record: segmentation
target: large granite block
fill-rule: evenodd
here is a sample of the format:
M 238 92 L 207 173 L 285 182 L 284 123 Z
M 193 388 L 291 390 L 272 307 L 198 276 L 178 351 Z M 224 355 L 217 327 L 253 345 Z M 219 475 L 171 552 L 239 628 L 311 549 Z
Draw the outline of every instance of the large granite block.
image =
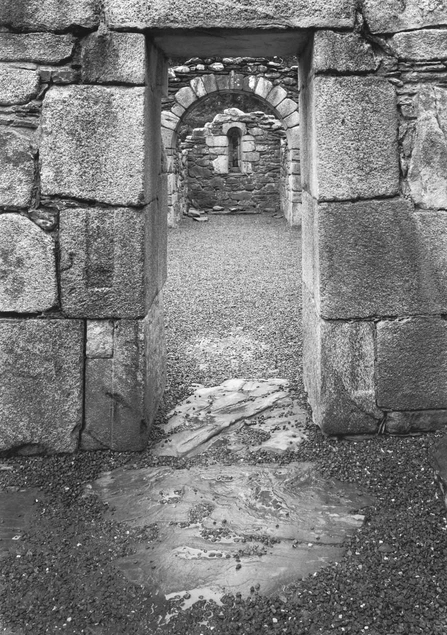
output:
M 61 299 L 63 312 L 71 317 L 106 318 L 116 317 L 125 318 L 135 318 L 145 315 L 145 214 L 143 210 L 134 210 L 125 208 L 111 209 L 84 208 L 63 210 L 60 215 L 61 285 Z
M 1 126 L 0 131 L 0 205 L 8 207 L 28 207 L 31 202 L 32 192 L 34 180 L 34 159 L 31 144 L 29 137 L 13 129 Z
M 149 430 L 165 386 L 165 348 L 163 315 L 159 298 L 157 298 L 145 320 L 124 320 L 116 321 L 113 326 L 113 341 L 112 356 L 105 357 L 101 347 L 95 353 L 90 345 L 90 353 L 86 363 L 86 402 L 85 425 L 82 435 L 81 447 L 86 450 L 101 449 L 110 449 L 118 451 L 136 451 L 144 449 L 147 443 Z M 101 338 L 110 341 L 108 327 Z
M 23 67 L 18 64 L 0 64 L 0 106 L 6 106 L 26 103 L 36 97 L 39 89 L 39 75 L 36 69 Z
M 50 33 L 28 33 L 24 34 L 8 33 L 0 33 L 0 61 L 25 61 L 42 63 L 47 64 L 56 64 L 70 57 L 73 51 L 74 45 L 73 37 L 68 34 L 62 35 L 58 35 Z
M 137 85 L 144 85 L 146 73 L 146 47 L 144 35 L 135 33 L 118 33 L 108 32 L 104 34 L 94 33 L 83 39 L 81 53 L 81 75 L 83 83 L 123 83 Z
M 353 322 L 327 321 L 319 317 L 315 305 L 307 288 L 303 286 L 303 344 L 304 382 L 312 409 L 314 422 L 327 434 L 332 435 L 361 434 L 376 433 L 383 414 L 376 406 L 375 398 L 374 365 L 375 354 L 374 345 L 374 324 L 370 322 Z
M 243 0 L 236 3 L 232 0 L 208 0 L 198 3 L 194 0 L 186 0 L 175 3 L 167 3 L 163 0 L 157 0 L 149 3 L 144 0 L 106 0 L 105 7 L 107 21 L 112 28 L 136 28 L 140 29 L 159 28 L 191 29 L 196 28 L 208 29 L 215 28 L 253 28 L 264 28 L 273 26 L 303 28 L 334 28 L 352 27 L 354 23 L 355 0 L 303 0 L 299 3 L 289 0 L 284 0 L 280 3 L 273 3 L 269 0 L 260 0 L 256 4 L 249 0 Z
M 374 77 L 336 77 L 316 76 L 303 96 L 304 101 L 308 101 L 301 110 L 308 129 L 305 135 L 303 164 L 311 165 L 309 175 L 303 170 L 304 184 L 312 195 L 319 200 L 344 200 L 394 195 L 399 191 L 399 169 L 397 147 L 397 112 L 394 86 L 386 80 Z
M 139 205 L 145 202 L 145 149 L 144 88 L 84 86 L 51 87 L 44 99 L 42 118 L 41 171 L 42 194 L 47 195 L 58 195 L 98 201 L 116 205 Z
M 3 0 L 0 4 L 0 26 L 8 26 L 14 29 L 23 29 L 35 31 L 60 31 L 75 27 L 94 28 L 99 22 L 99 15 L 100 3 L 95 0 L 65 0 L 61 2 L 57 0 Z
M 405 32 L 397 34 L 391 39 L 390 43 L 396 55 L 402 59 L 419 61 L 438 60 L 443 60 L 447 59 L 447 30 L 443 29 L 425 29 L 427 30 Z
M 409 31 L 431 26 L 447 26 L 447 7 L 444 0 L 407 0 L 403 1 L 397 0 L 393 0 L 385 2 L 382 0 L 364 0 L 363 5 L 364 16 L 370 30 L 374 33 L 396 33 L 400 31 Z
M 326 72 L 353 72 L 375 71 L 380 62 L 375 57 L 371 46 L 367 41 L 362 39 L 357 33 L 351 33 L 345 34 L 327 30 L 315 32 L 312 66 L 315 73 Z
M 328 319 L 344 319 L 385 315 L 402 315 L 447 312 L 447 214 L 443 212 L 414 212 L 410 203 L 403 198 L 375 201 L 362 201 L 355 203 L 323 203 L 318 205 L 317 217 L 318 235 L 318 261 L 314 266 L 318 272 L 320 307 L 322 316 Z
M 75 320 L 25 320 L 5 319 L 0 321 L 0 451 L 15 451 L 26 454 L 72 452 L 76 450 L 82 421 L 83 401 L 83 322 Z
M 417 99 L 417 117 L 414 142 L 411 155 L 408 173 L 408 182 L 411 195 L 415 203 L 424 208 L 447 209 L 447 88 L 431 85 L 421 86 Z
M 439 317 L 416 317 L 390 321 L 380 321 L 377 326 L 377 376 L 378 394 L 377 398 L 379 407 L 394 410 L 414 410 L 447 409 L 447 321 Z
M 0 312 L 36 313 L 50 309 L 56 304 L 58 298 L 55 259 L 55 247 L 53 239 L 42 231 L 36 224 L 24 217 L 16 214 L 2 214 L 0 220 Z

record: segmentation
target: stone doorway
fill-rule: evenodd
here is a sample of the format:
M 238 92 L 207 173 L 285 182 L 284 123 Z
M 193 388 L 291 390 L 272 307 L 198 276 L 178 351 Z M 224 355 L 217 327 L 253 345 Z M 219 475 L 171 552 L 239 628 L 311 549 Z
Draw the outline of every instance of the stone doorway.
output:
M 210 3 L 199 9 L 183 2 L 167 12 L 164 4 L 107 0 L 101 17 L 95 2 L 68 3 L 64 14 L 54 13 L 52 0 L 37 7 L 29 0 L 18 10 L 8 4 L 0 10 L 8 45 L 2 75 L 13 79 L 4 98 L 2 155 L 7 187 L 1 190 L 0 234 L 8 265 L 2 274 L 0 328 L 2 451 L 71 452 L 79 447 L 135 450 L 144 447 L 164 385 L 164 351 L 162 292 L 166 274 L 167 169 L 161 170 L 161 97 L 166 88 L 166 57 L 172 55 L 260 55 L 291 54 L 299 56 L 303 222 L 304 375 L 315 422 L 328 434 L 372 434 L 384 429 L 430 429 L 444 424 L 446 411 L 445 286 L 445 198 L 441 178 L 446 135 L 436 135 L 438 154 L 426 159 L 427 121 L 445 130 L 443 75 L 429 71 L 443 55 L 435 32 L 423 54 L 413 48 L 419 31 L 446 22 L 439 12 L 418 13 L 411 2 L 393 15 L 371 0 L 360 9 L 355 2 L 284 4 L 275 17 L 268 6 L 244 8 L 241 14 Z

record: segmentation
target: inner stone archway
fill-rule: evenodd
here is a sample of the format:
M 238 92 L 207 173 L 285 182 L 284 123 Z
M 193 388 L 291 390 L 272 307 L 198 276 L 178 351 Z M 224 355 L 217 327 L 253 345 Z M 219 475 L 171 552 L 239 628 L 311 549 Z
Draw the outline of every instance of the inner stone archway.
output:
M 292 99 L 294 92 L 259 75 L 238 73 L 233 70 L 226 73 L 224 63 L 211 63 L 210 68 L 217 67 L 221 74 L 211 73 L 194 77 L 174 93 L 170 108 L 162 111 L 162 140 L 167 159 L 168 185 L 168 224 L 175 227 L 185 209 L 185 202 L 180 185 L 177 143 L 177 134 L 185 116 L 195 106 L 212 95 L 229 93 L 255 96 L 262 103 L 267 105 L 276 118 L 280 121 L 286 132 L 286 145 L 283 149 L 286 169 L 281 189 L 282 195 L 282 210 L 288 222 L 292 225 L 298 225 L 301 221 L 300 139 L 299 120 L 299 107 L 296 99 Z M 193 68 L 200 66 L 195 58 Z M 228 63 L 233 60 L 226 58 Z

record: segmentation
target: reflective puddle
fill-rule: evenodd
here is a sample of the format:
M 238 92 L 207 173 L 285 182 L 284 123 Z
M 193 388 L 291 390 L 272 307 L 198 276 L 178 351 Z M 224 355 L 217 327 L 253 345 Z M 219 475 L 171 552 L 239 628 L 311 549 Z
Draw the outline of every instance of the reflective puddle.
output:
M 313 573 L 341 556 L 343 540 L 363 524 L 364 516 L 358 511 L 373 503 L 373 499 L 359 491 L 359 487 L 321 478 L 312 463 L 292 463 L 284 467 L 276 464 L 199 467 L 176 470 L 167 466 L 134 470 L 121 469 L 104 474 L 92 487 L 109 506 L 111 517 L 134 527 L 143 527 L 157 522 L 159 533 L 156 542 L 138 543 L 136 553 L 118 560 L 117 565 L 131 582 L 147 586 L 169 598 L 179 595 L 184 601 L 184 607 L 201 598 L 220 600 L 225 593 L 239 593 L 246 597 L 255 589 L 264 594 L 276 594 L 288 583 Z

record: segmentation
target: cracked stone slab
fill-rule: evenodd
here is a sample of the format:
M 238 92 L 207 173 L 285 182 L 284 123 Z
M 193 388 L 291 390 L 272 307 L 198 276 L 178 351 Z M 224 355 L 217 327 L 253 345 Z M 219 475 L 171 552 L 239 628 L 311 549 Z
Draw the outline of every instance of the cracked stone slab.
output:
M 188 593 L 192 602 L 200 596 L 217 600 L 225 594 L 238 592 L 248 597 L 252 585 L 259 584 L 260 592 L 267 595 L 279 592 L 286 584 L 309 575 L 342 556 L 342 542 L 363 524 L 364 516 L 358 511 L 372 504 L 374 500 L 359 490 L 358 486 L 321 478 L 312 463 L 293 463 L 284 467 L 276 464 L 199 467 L 175 470 L 167 466 L 134 470 L 119 469 L 105 474 L 87 488 L 87 492 L 98 494 L 109 506 L 109 517 L 139 529 L 157 523 L 159 534 L 156 542 L 140 542 L 132 555 L 121 558 L 115 563 L 128 579 L 136 584 L 151 587 L 167 597 Z
M 267 380 L 230 379 L 215 387 L 206 388 L 199 386 L 194 393 L 172 411 L 167 422 L 162 428 L 168 436 L 155 447 L 154 452 L 155 456 L 193 456 L 203 452 L 217 442 L 225 442 L 232 451 L 243 454 L 250 451 L 262 450 L 280 452 L 295 448 L 305 437 L 304 429 L 308 414 L 290 397 L 287 380 L 275 378 Z

